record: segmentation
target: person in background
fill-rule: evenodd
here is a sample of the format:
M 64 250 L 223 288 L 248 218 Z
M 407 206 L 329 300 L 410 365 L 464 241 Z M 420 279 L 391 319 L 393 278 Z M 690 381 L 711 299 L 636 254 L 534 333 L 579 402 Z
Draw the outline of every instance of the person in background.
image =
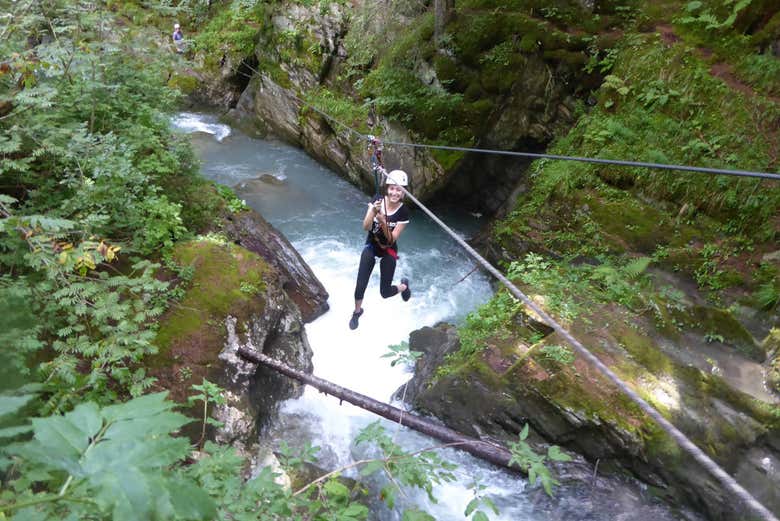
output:
M 176 23 L 174 25 L 174 30 L 172 34 L 172 39 L 176 49 L 176 53 L 183 53 L 183 34 L 180 27 L 180 24 Z
M 359 317 L 363 314 L 362 303 L 366 288 L 377 257 L 380 258 L 380 293 L 383 298 L 388 298 L 400 293 L 404 301 L 408 301 L 411 295 L 408 278 L 402 278 L 399 285 L 392 285 L 398 256 L 396 241 L 409 222 L 409 210 L 403 204 L 404 193 L 402 187 L 408 184 L 407 174 L 400 170 L 395 170 L 386 175 L 386 196 L 378 197 L 369 204 L 363 220 L 363 227 L 368 233 L 365 245 L 362 251 L 354 296 L 355 300 L 355 308 L 349 323 L 350 329 L 355 330 L 359 324 Z

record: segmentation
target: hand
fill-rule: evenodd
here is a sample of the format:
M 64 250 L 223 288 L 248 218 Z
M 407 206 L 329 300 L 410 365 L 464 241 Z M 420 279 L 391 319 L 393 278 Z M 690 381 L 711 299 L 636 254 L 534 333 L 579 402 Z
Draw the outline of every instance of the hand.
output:
M 373 209 L 376 215 L 381 213 L 381 203 L 380 201 L 376 201 L 372 203 L 370 203 L 370 205 Z

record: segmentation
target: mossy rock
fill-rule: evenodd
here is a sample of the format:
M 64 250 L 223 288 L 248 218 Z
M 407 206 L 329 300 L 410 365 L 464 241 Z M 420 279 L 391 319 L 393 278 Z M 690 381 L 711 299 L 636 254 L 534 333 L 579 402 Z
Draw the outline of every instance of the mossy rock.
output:
M 589 61 L 589 57 L 584 52 L 571 51 L 564 49 L 556 49 L 552 50 L 544 50 L 543 55 L 544 59 L 550 61 L 557 63 L 563 63 L 573 67 L 582 68 Z
M 433 59 L 433 65 L 436 72 L 436 75 L 440 82 L 445 83 L 452 83 L 455 87 L 457 84 L 457 80 L 460 76 L 459 72 L 459 68 L 456 62 L 449 57 L 438 54 Z
M 200 85 L 198 79 L 191 75 L 187 75 L 175 73 L 171 75 L 171 76 L 168 82 L 168 86 L 181 92 L 186 95 L 193 93 Z
M 725 343 L 733 346 L 746 356 L 758 362 L 763 362 L 766 357 L 766 353 L 762 347 L 756 343 L 753 337 L 737 319 L 727 310 L 702 306 L 694 306 L 689 314 L 694 326 L 710 337 L 720 339 Z
M 603 200 L 599 198 L 594 198 L 587 202 L 593 219 L 605 233 L 609 235 L 614 245 L 620 249 L 630 249 L 644 253 L 651 253 L 660 245 L 668 244 L 675 231 L 668 221 L 664 213 L 635 199 L 627 198 Z
M 161 319 L 154 343 L 158 348 L 158 354 L 146 361 L 152 373 L 157 375 L 170 390 L 175 401 L 186 402 L 186 386 L 200 382 L 201 378 L 211 378 L 211 369 L 216 365 L 217 356 L 224 346 L 226 335 L 224 320 L 229 315 L 237 317 L 240 328 L 245 318 L 263 312 L 265 301 L 262 296 L 266 289 L 266 278 L 273 273 L 265 261 L 257 255 L 231 243 L 222 243 L 209 240 L 195 240 L 175 246 L 173 259 L 180 265 L 193 268 L 193 276 L 181 300 Z
M 780 394 L 780 329 L 773 328 L 764 340 L 762 344 L 764 350 L 768 356 L 767 379 L 767 384 L 771 390 Z

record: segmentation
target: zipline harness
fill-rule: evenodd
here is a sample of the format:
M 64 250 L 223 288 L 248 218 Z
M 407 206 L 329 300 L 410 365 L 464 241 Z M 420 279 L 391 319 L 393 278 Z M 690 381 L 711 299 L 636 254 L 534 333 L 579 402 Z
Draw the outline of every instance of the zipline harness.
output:
M 478 253 L 405 188 L 400 186 L 404 193 L 437 224 L 471 255 L 481 266 L 495 277 L 509 290 L 511 294 L 521 301 L 562 337 L 579 353 L 601 372 L 646 413 L 656 421 L 658 425 L 727 489 L 731 491 L 742 500 L 744 504 L 765 521 L 780 521 L 777 517 L 759 502 L 743 487 L 652 406 L 642 398 L 594 355 L 568 331 L 520 290 L 505 276 Z M 726 175 L 780 180 L 780 174 L 737 170 L 729 170 L 679 165 L 625 161 L 591 158 L 482 149 L 384 141 L 385 145 L 402 146 L 507 155 L 541 159 L 565 160 L 671 170 L 677 170 L 718 175 Z M 378 161 L 381 161 L 381 144 L 375 137 L 366 135 L 341 122 L 290 92 L 290 96 L 330 121 L 343 127 L 349 132 L 370 143 L 374 150 L 372 157 L 372 169 L 381 174 L 386 175 L 382 167 L 375 168 L 373 163 L 376 150 L 380 150 Z

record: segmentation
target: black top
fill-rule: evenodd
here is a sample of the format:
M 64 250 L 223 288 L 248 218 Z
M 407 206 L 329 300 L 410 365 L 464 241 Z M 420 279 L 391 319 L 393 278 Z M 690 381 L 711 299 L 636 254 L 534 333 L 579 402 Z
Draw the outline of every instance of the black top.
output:
M 367 241 L 384 248 L 392 246 L 397 250 L 397 244 L 387 244 L 387 239 L 382 230 L 382 228 L 376 216 L 374 216 L 372 226 L 368 233 Z M 408 208 L 402 204 L 392 213 L 386 216 L 386 221 L 391 235 L 397 224 L 409 223 L 409 213 Z M 382 201 L 382 196 L 376 198 L 373 202 Z

